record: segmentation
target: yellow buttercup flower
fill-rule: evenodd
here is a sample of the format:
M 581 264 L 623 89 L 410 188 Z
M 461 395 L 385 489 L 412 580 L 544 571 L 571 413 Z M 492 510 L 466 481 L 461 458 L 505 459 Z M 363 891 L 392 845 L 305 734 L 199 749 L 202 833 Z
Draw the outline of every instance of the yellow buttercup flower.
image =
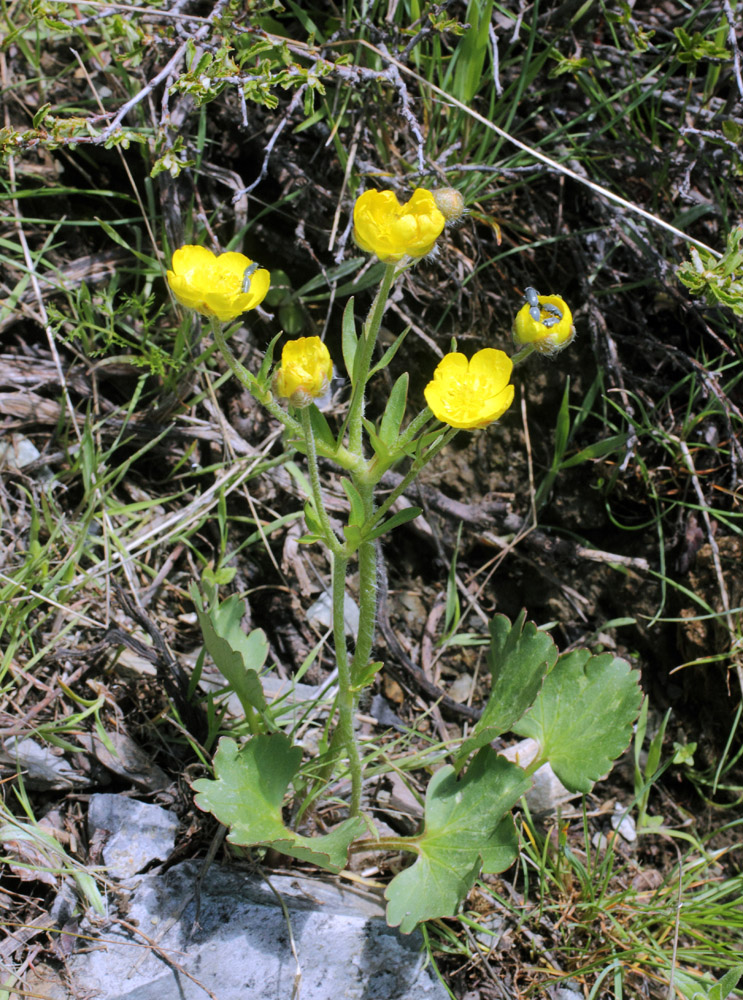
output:
M 469 362 L 465 355 L 457 352 L 446 355 L 440 362 L 435 370 L 433 380 L 429 382 L 424 391 L 427 404 L 439 420 L 455 428 L 473 429 L 485 426 L 501 417 L 513 400 L 514 388 L 509 382 L 512 370 L 511 359 L 502 351 L 489 348 L 478 351 Z
M 532 345 L 537 351 L 550 355 L 559 352 L 571 342 L 575 334 L 571 311 L 563 299 L 556 295 L 538 295 L 533 288 L 526 288 L 525 303 L 515 317 L 513 332 L 514 343 L 519 346 Z
M 287 342 L 283 348 L 281 365 L 274 377 L 274 388 L 278 396 L 288 399 L 295 406 L 301 407 L 308 406 L 312 400 L 325 394 L 332 378 L 333 366 L 327 347 L 318 336 L 300 338 Z
M 203 245 L 186 245 L 173 252 L 172 269 L 167 271 L 167 279 L 172 292 L 179 303 L 208 317 L 214 317 L 223 322 L 232 320 L 260 304 L 268 291 L 270 283 L 270 272 L 258 266 L 246 256 L 237 252 L 229 252 L 217 255 Z
M 437 206 L 430 191 L 418 187 L 406 204 L 401 205 L 393 191 L 389 190 L 382 191 L 368 190 L 357 199 L 354 209 L 354 240 L 363 251 L 376 254 L 379 259 L 385 262 L 397 262 L 406 256 L 417 258 L 424 256 L 432 250 L 445 225 L 445 218 Z

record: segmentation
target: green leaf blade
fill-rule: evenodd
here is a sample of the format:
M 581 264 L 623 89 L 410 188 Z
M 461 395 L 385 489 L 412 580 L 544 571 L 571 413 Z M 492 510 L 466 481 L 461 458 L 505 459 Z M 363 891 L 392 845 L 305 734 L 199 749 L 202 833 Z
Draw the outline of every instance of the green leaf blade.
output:
M 315 438 L 331 449 L 336 448 L 336 440 L 325 416 L 313 402 L 309 409 L 310 424 Z
M 374 540 L 383 534 L 393 529 L 418 517 L 422 512 L 422 508 L 411 506 L 398 511 L 389 518 L 376 525 L 369 533 L 365 533 L 363 537 L 365 541 L 369 541 Z
M 517 847 L 509 810 L 530 787 L 530 781 L 523 770 L 487 747 L 477 754 L 463 778 L 457 779 L 453 766 L 442 767 L 431 779 L 426 795 L 425 826 L 422 834 L 410 839 L 410 850 L 419 855 L 413 865 L 395 877 L 386 890 L 388 923 L 409 934 L 421 921 L 454 914 L 483 866 L 489 872 L 502 870 L 515 860 Z
M 246 634 L 239 625 L 245 612 L 245 604 L 236 595 L 232 595 L 215 609 L 204 611 L 197 605 L 196 611 L 206 649 L 222 675 L 234 690 L 247 714 L 251 708 L 263 713 L 267 707 L 261 683 L 257 671 L 261 669 L 268 655 L 268 644 L 266 636 L 261 628 Z
M 345 366 L 349 377 L 353 382 L 355 357 L 358 343 L 358 338 L 355 331 L 354 308 L 354 299 L 352 296 L 348 301 L 344 310 L 342 321 L 342 350 Z
M 460 760 L 505 732 L 510 731 L 533 703 L 546 675 L 556 664 L 558 651 L 549 633 L 539 631 L 533 622 L 524 623 L 526 611 L 522 611 L 512 626 L 504 615 L 496 615 L 490 623 L 491 644 L 488 657 L 492 679 L 491 691 L 488 702 L 469 739 L 463 744 L 459 756 Z
M 402 421 L 404 416 L 407 399 L 409 376 L 406 371 L 396 380 L 389 397 L 380 425 L 379 436 L 384 443 L 390 448 L 394 446 L 398 438 Z
M 631 737 L 632 725 L 640 710 L 642 695 L 637 679 L 639 675 L 628 663 L 610 653 L 594 656 L 587 650 L 577 650 L 561 656 L 546 678 L 531 710 L 513 726 L 513 731 L 520 735 L 534 738 L 540 746 L 540 757 L 549 762 L 558 778 L 571 792 L 590 792 L 594 782 L 608 774 L 614 760 L 625 750 Z
M 410 329 L 409 325 L 398 336 L 392 344 L 385 352 L 382 357 L 370 370 L 367 379 L 367 381 L 374 375 L 385 368 L 389 366 L 402 344 Z
M 364 524 L 365 518 L 365 513 L 364 502 L 358 490 L 349 478 L 345 477 L 341 477 L 341 484 L 348 500 L 350 508 L 349 521 L 349 525 L 360 528 Z
M 241 749 L 233 739 L 221 738 L 214 761 L 216 779 L 199 779 L 193 783 L 197 808 L 211 813 L 230 830 L 228 841 L 241 846 L 269 846 L 287 855 L 309 862 L 336 873 L 346 866 L 348 845 L 365 831 L 366 825 L 361 816 L 346 820 L 328 834 L 316 837 L 307 837 L 296 833 L 284 825 L 282 814 L 283 802 L 289 785 L 299 768 L 302 752 L 300 747 L 292 745 L 289 738 L 280 733 L 254 737 Z

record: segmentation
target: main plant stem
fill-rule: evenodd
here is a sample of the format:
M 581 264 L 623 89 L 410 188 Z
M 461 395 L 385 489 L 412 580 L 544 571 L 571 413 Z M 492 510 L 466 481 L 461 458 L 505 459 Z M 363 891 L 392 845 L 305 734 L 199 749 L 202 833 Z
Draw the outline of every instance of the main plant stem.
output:
M 352 789 L 349 810 L 351 816 L 357 815 L 360 809 L 362 786 L 362 766 L 354 726 L 357 698 L 347 651 L 345 629 L 345 583 L 349 557 L 332 529 L 323 499 L 314 436 L 311 424 L 309 407 L 301 411 L 301 421 L 308 461 L 308 468 L 315 511 L 322 527 L 326 544 L 331 554 L 332 564 L 332 590 L 333 634 L 339 689 L 336 703 L 338 711 L 338 732 L 348 758 Z
M 350 815 L 356 815 L 360 809 L 362 774 L 361 763 L 353 725 L 358 695 L 358 686 L 371 655 L 375 630 L 377 599 L 377 549 L 374 541 L 362 541 L 358 549 L 359 589 L 359 625 L 352 665 L 348 661 L 345 637 L 345 579 L 348 561 L 346 555 L 333 551 L 333 622 L 338 674 L 339 693 L 337 702 L 342 739 L 348 755 L 352 784 Z M 358 460 L 360 466 L 364 466 L 363 427 L 366 386 L 379 330 L 396 272 L 396 264 L 388 264 L 357 344 L 356 350 L 361 353 L 354 363 L 354 384 L 348 419 L 348 452 Z M 363 473 L 352 476 L 354 485 L 363 499 L 365 523 L 374 515 L 374 485 Z
M 375 631 L 377 606 L 377 578 L 378 574 L 377 559 L 377 541 L 362 541 L 358 550 L 358 571 L 359 625 L 352 665 L 352 678 L 354 685 L 358 685 L 365 669 L 370 660 Z M 369 521 L 374 513 L 374 490 L 372 485 L 355 480 L 355 484 L 364 502 L 365 521 Z
M 334 551 L 332 555 L 332 585 L 333 629 L 339 689 L 336 702 L 338 711 L 338 728 L 347 754 L 352 787 L 349 808 L 349 816 L 357 816 L 360 810 L 362 785 L 362 770 L 360 754 L 354 728 L 354 721 L 356 705 L 356 694 L 351 679 L 351 672 L 346 644 L 345 627 L 345 582 L 349 559 L 341 551 Z
M 386 264 L 385 273 L 363 328 L 363 332 L 358 342 L 356 350 L 362 352 L 360 364 L 354 363 L 354 373 L 356 380 L 354 384 L 348 419 L 349 438 L 348 450 L 363 458 L 363 426 L 365 390 L 374 349 L 389 295 L 396 273 L 396 263 Z

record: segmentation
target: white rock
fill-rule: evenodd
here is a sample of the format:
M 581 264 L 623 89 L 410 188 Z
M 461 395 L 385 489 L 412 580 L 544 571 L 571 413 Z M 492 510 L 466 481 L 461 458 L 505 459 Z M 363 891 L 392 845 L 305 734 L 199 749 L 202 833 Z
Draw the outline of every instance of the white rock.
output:
M 478 921 L 478 928 L 474 933 L 475 938 L 479 944 L 483 946 L 486 951 L 492 950 L 495 946 L 507 927 L 507 922 L 505 916 L 497 910 L 485 915 L 479 916 Z
M 319 687 L 302 683 L 296 683 L 291 679 L 285 679 L 269 673 L 260 677 L 261 683 L 266 700 L 270 704 L 281 699 L 283 707 L 288 710 L 301 707 L 317 701 L 327 703 L 319 709 L 318 715 L 327 715 L 335 696 L 333 688 L 328 688 L 324 690 Z M 205 672 L 200 681 L 201 689 L 210 693 L 223 690 L 227 685 L 226 680 L 217 673 L 207 676 Z M 241 702 L 235 693 L 229 693 L 226 700 L 228 714 L 235 718 L 242 718 L 244 714 Z
M 608 839 L 604 833 L 597 831 L 593 835 L 591 839 L 591 843 L 598 852 L 603 853 L 608 849 L 609 845 Z
M 463 673 L 454 680 L 449 687 L 447 692 L 449 696 L 455 701 L 463 704 L 467 702 L 470 696 L 474 679 L 472 675 L 468 673 Z
M 322 629 L 332 628 L 332 595 L 325 590 L 307 611 L 307 620 Z M 354 638 L 358 635 L 359 621 L 359 610 L 357 604 L 350 595 L 344 594 L 344 621 L 346 635 Z
M 546 763 L 532 775 L 533 786 L 526 794 L 526 801 L 532 814 L 537 815 L 554 814 L 561 806 L 578 797 L 580 793 L 571 792 L 559 781 L 550 764 Z M 528 738 L 500 752 L 504 757 L 526 768 L 535 758 L 539 750 L 538 744 L 534 739 Z
M 31 788 L 52 789 L 60 789 L 83 786 L 89 783 L 86 777 L 73 769 L 65 758 L 56 754 L 51 749 L 41 745 L 31 738 L 19 740 L 11 736 L 0 748 L 0 761 L 11 765 L 23 773 L 24 780 Z
M 576 990 L 565 987 L 555 987 L 548 992 L 552 1000 L 584 1000 L 584 996 L 583 993 Z
M 7 437 L 0 440 L 0 468 L 13 469 L 19 470 L 39 459 L 41 454 L 34 444 L 26 437 L 19 433 L 12 433 Z
M 611 817 L 611 824 L 613 829 L 617 831 L 622 838 L 629 843 L 634 843 L 637 839 L 636 825 L 632 817 L 621 803 L 615 803 L 614 813 Z

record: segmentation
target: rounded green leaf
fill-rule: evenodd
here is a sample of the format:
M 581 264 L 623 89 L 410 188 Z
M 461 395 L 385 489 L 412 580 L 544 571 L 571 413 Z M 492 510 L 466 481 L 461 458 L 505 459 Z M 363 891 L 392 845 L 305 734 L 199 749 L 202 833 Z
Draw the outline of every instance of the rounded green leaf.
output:
M 349 843 L 365 831 L 366 825 L 361 816 L 346 820 L 328 834 L 316 837 L 301 836 L 284 825 L 282 810 L 284 799 L 290 783 L 299 768 L 303 751 L 282 734 L 254 736 L 242 749 L 230 738 L 221 739 L 214 759 L 215 779 L 199 779 L 193 783 L 196 806 L 210 812 L 230 830 L 228 841 L 241 846 L 270 846 L 281 853 L 310 862 L 335 873 L 345 867 Z
M 430 781 L 426 797 L 424 831 L 416 837 L 408 838 L 409 850 L 419 854 L 414 864 L 394 878 L 384 893 L 388 901 L 387 920 L 391 926 L 400 926 L 402 933 L 409 933 L 423 920 L 453 915 L 471 887 L 481 868 L 492 873 L 508 867 L 516 857 L 517 849 L 510 809 L 532 784 L 522 769 L 487 747 L 476 755 L 463 777 L 458 779 L 453 767 L 447 765 L 436 772 Z
M 560 781 L 571 791 L 590 792 L 593 783 L 608 774 L 612 763 L 629 745 L 633 723 L 640 709 L 642 694 L 638 683 L 639 671 L 633 671 L 627 662 L 608 653 L 593 657 L 588 650 L 577 650 L 560 657 L 555 666 L 548 674 L 532 708 L 512 729 L 520 735 L 534 738 L 540 746 L 540 758 L 549 762 Z

